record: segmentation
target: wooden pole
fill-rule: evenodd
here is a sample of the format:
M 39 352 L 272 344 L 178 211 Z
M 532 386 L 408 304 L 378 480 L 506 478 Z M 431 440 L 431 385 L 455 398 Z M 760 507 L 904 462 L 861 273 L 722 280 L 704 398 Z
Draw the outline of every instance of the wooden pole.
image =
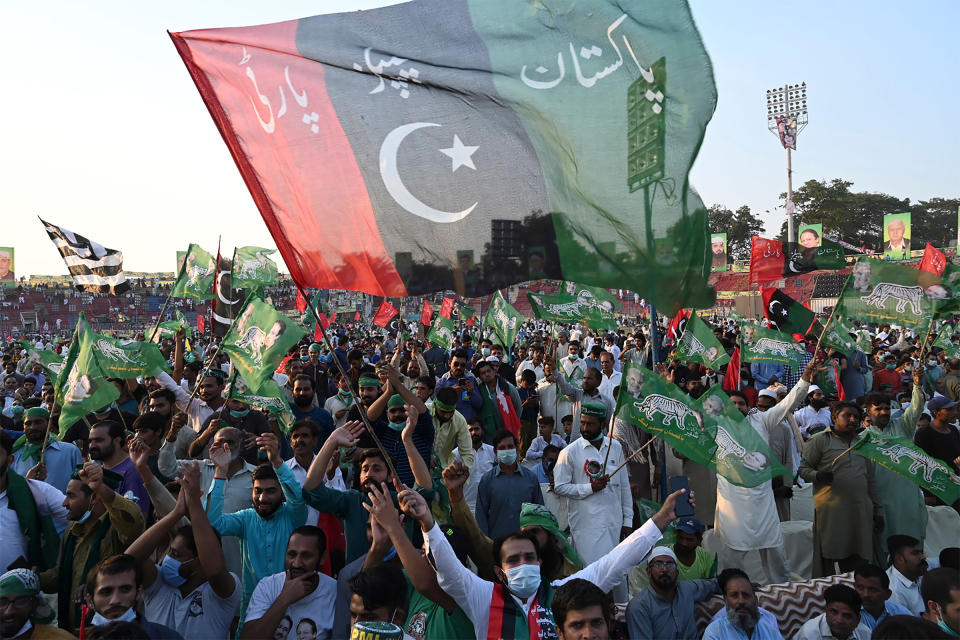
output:
M 652 444 L 657 438 L 654 436 L 623 461 L 619 466 L 610 473 L 608 477 L 612 477 L 614 475 L 631 461 L 638 456 L 641 452 Z

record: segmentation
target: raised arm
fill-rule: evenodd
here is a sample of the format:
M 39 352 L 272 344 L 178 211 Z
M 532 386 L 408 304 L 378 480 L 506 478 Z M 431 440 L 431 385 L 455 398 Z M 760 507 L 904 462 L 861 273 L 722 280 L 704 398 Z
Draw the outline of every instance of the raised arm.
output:
M 222 535 L 242 536 L 245 528 L 242 516 L 238 513 L 223 514 L 224 489 L 231 457 L 229 444 L 220 441 L 211 446 L 210 457 L 216 467 L 212 487 L 208 495 L 207 513 L 211 525 Z
M 806 396 L 810 385 L 813 381 L 817 371 L 822 365 L 826 357 L 825 352 L 821 351 L 807 365 L 800 380 L 783 400 L 767 411 L 760 414 L 765 428 L 768 432 L 774 429 L 779 423 L 785 419 L 787 414 L 793 411 Z
M 427 464 L 417 449 L 414 440 L 414 434 L 419 421 L 419 413 L 415 405 L 406 405 L 407 418 L 406 425 L 401 434 L 401 438 L 416 484 L 425 489 L 433 489 L 433 481 Z
M 922 384 L 918 381 L 923 379 L 924 374 L 922 369 L 918 368 L 914 369 L 913 376 L 914 383 L 910 406 L 904 412 L 902 417 L 906 436 L 912 440 L 916 432 L 916 427 L 919 416 L 924 412 L 926 398 L 922 388 Z
M 151 557 L 159 546 L 168 543 L 181 518 L 186 514 L 186 507 L 182 491 L 172 510 L 149 528 L 128 546 L 125 553 L 132 556 L 140 561 L 143 573 L 143 587 L 149 587 L 154 583 L 157 577 L 157 569 Z
M 404 385 L 400 382 L 400 375 L 397 369 L 391 366 L 382 367 L 382 369 L 390 383 L 390 388 L 392 389 L 402 397 L 406 405 L 412 405 L 416 407 L 418 414 L 422 414 L 427 412 L 427 408 L 424 402 Z
M 203 574 L 207 579 L 215 593 L 222 599 L 229 598 L 235 591 L 238 584 L 227 568 L 221 545 L 215 534 L 202 504 L 201 472 L 197 462 L 189 462 L 182 466 L 181 496 L 185 496 L 183 500 L 190 517 L 198 558 Z
M 354 447 L 365 429 L 360 421 L 350 421 L 335 430 L 325 442 L 311 464 L 304 481 L 302 489 L 306 492 L 323 485 L 324 477 L 333 456 L 337 454 L 339 447 Z

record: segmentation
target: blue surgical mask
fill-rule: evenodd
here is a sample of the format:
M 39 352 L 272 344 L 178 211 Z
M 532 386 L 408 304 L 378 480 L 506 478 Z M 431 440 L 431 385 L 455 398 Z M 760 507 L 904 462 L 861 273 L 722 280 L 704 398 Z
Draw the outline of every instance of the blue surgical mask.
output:
M 81 517 L 77 522 L 78 524 L 82 524 L 86 522 L 90 517 L 92 513 L 92 510 L 88 509 Z
M 577 360 L 579 356 L 577 353 L 571 353 L 573 354 L 569 354 L 569 359 L 573 360 Z
M 388 426 L 393 430 L 401 433 L 406 426 L 406 420 L 402 420 L 400 421 L 388 421 Z
M 303 362 L 308 362 L 310 361 L 310 357 L 308 355 L 306 356 L 300 356 L 300 360 Z
M 133 608 L 129 608 L 125 613 L 116 618 L 108 620 L 98 612 L 95 613 L 90 624 L 93 626 L 98 626 L 107 625 L 113 622 L 117 622 L 121 621 L 126 622 L 132 622 L 136 620 L 136 613 Z
M 490 348 L 484 348 L 481 350 L 484 357 L 489 356 L 491 352 Z
M 541 584 L 540 566 L 536 564 L 525 564 L 505 569 L 509 590 L 522 599 L 525 600 L 534 594 Z
M 237 419 L 242 418 L 246 416 L 250 413 L 250 409 L 249 408 L 239 411 L 233 410 L 229 410 L 230 416 Z
M 183 563 L 166 554 L 160 566 L 160 574 L 163 580 L 172 587 L 177 588 L 187 582 L 187 579 L 180 575 L 179 571 Z
M 960 638 L 960 633 L 958 633 L 949 627 L 945 622 L 940 614 L 938 614 L 938 626 L 947 634 L 951 637 Z
M 497 450 L 497 458 L 499 462 L 507 465 L 511 465 L 517 463 L 518 454 L 516 449 L 510 449 L 506 450 Z
M 601 431 L 598 435 L 592 438 L 587 438 L 584 436 L 589 442 L 597 442 L 602 441 L 603 437 L 604 437 L 602 432 Z
M 894 364 L 887 364 L 886 367 L 889 370 L 894 370 L 896 369 L 896 365 Z

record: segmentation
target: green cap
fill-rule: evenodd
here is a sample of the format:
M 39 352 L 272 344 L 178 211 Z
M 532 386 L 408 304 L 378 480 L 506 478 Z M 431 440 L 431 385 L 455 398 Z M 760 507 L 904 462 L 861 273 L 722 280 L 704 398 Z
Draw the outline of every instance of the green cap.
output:
M 604 404 L 596 402 L 587 402 L 582 404 L 581 409 L 581 414 L 591 416 L 603 418 L 606 417 L 607 412 Z
M 41 407 L 33 407 L 26 410 L 24 414 L 24 419 L 36 418 L 49 419 L 50 415 L 48 409 Z
M 405 402 L 401 395 L 397 394 L 393 394 L 388 400 L 387 407 L 405 406 Z
M 312 343 L 308 348 L 308 352 L 314 352 L 318 353 L 322 351 L 321 345 L 318 343 Z
M 566 537 L 560 530 L 557 519 L 548 508 L 542 505 L 531 503 L 522 503 L 519 524 L 521 529 L 531 526 L 539 526 L 556 538 L 560 545 L 563 556 L 573 565 L 579 568 L 584 568 L 584 563 Z
M 24 568 L 9 570 L 0 577 L 0 596 L 38 595 L 40 591 L 38 576 L 32 571 Z
M 381 384 L 379 379 L 371 377 L 364 376 L 359 378 L 358 385 L 360 387 L 379 387 Z

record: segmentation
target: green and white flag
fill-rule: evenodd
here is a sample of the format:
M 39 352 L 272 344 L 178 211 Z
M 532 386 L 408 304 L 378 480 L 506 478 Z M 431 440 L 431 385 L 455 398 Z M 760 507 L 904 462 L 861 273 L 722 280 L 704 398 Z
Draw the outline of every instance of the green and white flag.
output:
M 944 324 L 937 333 L 937 338 L 932 342 L 932 346 L 942 348 L 948 358 L 952 358 L 957 357 L 957 354 L 960 353 L 960 348 L 951 340 L 952 329 L 949 324 Z
M 190 244 L 170 295 L 176 298 L 187 298 L 201 300 L 209 300 L 214 298 L 213 285 L 216 274 L 216 262 L 214 256 L 197 245 Z
M 98 362 L 95 342 L 97 335 L 92 331 L 82 311 L 79 316 L 70 348 L 64 362 L 63 371 L 67 373 L 59 377 L 55 390 L 55 402 L 62 407 L 58 423 L 60 438 L 75 423 L 89 413 L 108 405 L 119 397 L 119 392 L 114 384 L 108 381 Z
M 745 322 L 741 325 L 740 342 L 741 362 L 762 362 L 786 365 L 796 368 L 800 366 L 805 352 L 802 346 L 794 341 L 790 335 L 774 330 L 764 328 L 752 323 Z
M 45 374 L 54 384 L 63 366 L 63 359 L 60 355 L 53 351 L 42 349 L 36 349 L 35 345 L 29 341 L 20 339 L 20 343 L 27 353 L 27 357 L 31 363 L 35 363 L 40 364 Z
M 290 319 L 259 298 L 248 298 L 246 305 L 240 315 L 232 324 L 221 342 L 221 350 L 229 355 L 234 366 L 253 392 L 259 393 L 266 382 L 292 347 L 306 334 L 305 330 Z
M 252 246 L 236 248 L 233 257 L 232 280 L 231 287 L 236 288 L 241 288 L 262 285 L 274 285 L 278 280 L 278 267 L 268 256 L 276 252 L 273 250 Z
M 950 506 L 960 498 L 960 477 L 941 461 L 927 454 L 907 438 L 884 438 L 868 432 L 850 448 L 864 456 L 906 478 L 934 494 Z
M 451 349 L 455 343 L 455 327 L 452 320 L 438 313 L 434 317 L 431 328 L 426 335 L 426 340 L 447 350 Z
M 533 313 L 536 318 L 552 322 L 571 323 L 582 323 L 594 330 L 616 330 L 617 326 L 616 320 L 612 313 L 605 308 L 594 303 L 593 299 L 587 300 L 566 294 L 558 294 L 554 295 L 533 293 L 527 292 L 527 297 Z
M 612 313 L 621 310 L 622 306 L 620 300 L 606 289 L 601 287 L 596 287 L 568 281 L 562 282 L 562 290 L 565 294 L 570 295 L 576 298 L 581 302 L 582 306 L 596 306 Z
M 525 317 L 511 305 L 510 305 L 498 289 L 491 298 L 490 306 L 484 318 L 484 325 L 492 327 L 500 344 L 508 349 L 512 347 L 515 341 L 521 325 Z
M 252 392 L 242 377 L 235 370 L 226 384 L 225 393 L 227 398 L 239 400 L 254 407 L 267 410 L 277 421 L 282 430 L 289 434 L 296 419 L 280 386 L 271 378 L 265 381 L 257 393 Z
M 719 385 L 715 385 L 696 401 L 696 405 L 706 423 L 712 423 L 717 447 L 715 453 L 713 462 L 718 473 L 733 484 L 745 487 L 755 487 L 777 476 L 790 475 L 790 471 L 777 461 L 768 445 L 731 401 Z
M 849 319 L 853 318 L 863 322 L 900 324 L 922 334 L 926 334 L 938 302 L 947 298 L 949 293 L 940 282 L 940 277 L 935 274 L 910 267 L 862 257 L 857 262 L 842 291 L 834 313 Z
M 188 322 L 182 312 L 176 308 L 173 319 L 159 323 L 157 332 L 153 337 L 153 342 L 158 342 L 166 338 L 173 338 L 178 331 L 183 330 L 188 332 L 192 329 L 192 325 Z
M 849 355 L 855 351 L 858 347 L 858 339 L 852 336 L 859 336 L 857 328 L 835 310 L 823 331 L 820 341 L 822 346 L 833 348 L 845 355 Z
M 700 464 L 710 467 L 717 447 L 713 431 L 705 424 L 700 412 L 691 407 L 692 399 L 672 383 L 650 370 L 628 361 L 624 367 L 615 416 L 648 432 L 663 439 L 666 444 L 673 447 L 683 455 Z
M 156 344 L 149 342 L 131 341 L 125 343 L 114 338 L 98 334 L 92 332 L 92 338 L 101 369 L 106 377 L 128 379 L 140 376 L 148 377 L 157 375 L 161 372 L 169 371 L 166 361 Z
M 712 328 L 705 323 L 694 311 L 686 323 L 684 331 L 679 340 L 674 355 L 680 362 L 693 362 L 702 364 L 711 369 L 716 370 L 731 360 L 722 345 L 713 333 Z

